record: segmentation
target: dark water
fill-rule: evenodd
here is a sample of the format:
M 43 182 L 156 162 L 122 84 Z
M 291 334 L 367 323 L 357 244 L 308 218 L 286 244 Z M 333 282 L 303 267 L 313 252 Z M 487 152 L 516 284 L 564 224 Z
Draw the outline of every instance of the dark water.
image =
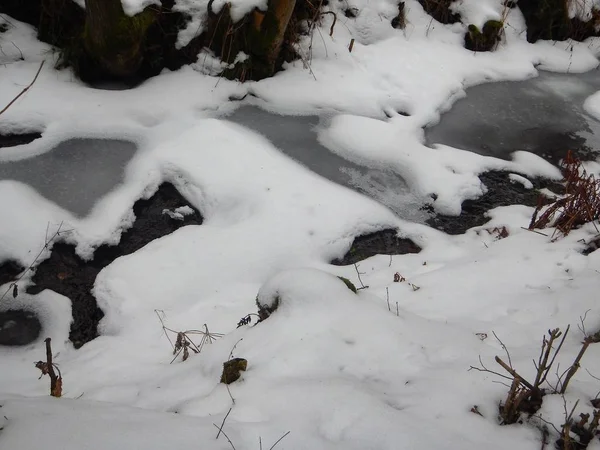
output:
M 590 96 L 600 90 L 600 72 L 596 70 L 582 74 L 561 74 L 541 72 L 539 77 L 525 81 L 488 83 L 467 89 L 467 96 L 454 104 L 450 110 L 442 115 L 440 123 L 425 130 L 426 143 L 430 145 L 438 143 L 471 151 L 480 154 L 509 160 L 511 152 L 519 150 L 533 152 L 556 164 L 571 150 L 585 160 L 596 159 L 600 151 L 600 122 L 588 114 L 583 108 L 584 101 Z
M 101 139 L 72 139 L 63 142 L 47 153 L 28 159 L 11 162 L 0 162 L 0 179 L 16 180 L 28 184 L 49 200 L 79 216 L 86 216 L 97 201 L 122 182 L 125 167 L 136 152 L 136 145 L 130 141 Z

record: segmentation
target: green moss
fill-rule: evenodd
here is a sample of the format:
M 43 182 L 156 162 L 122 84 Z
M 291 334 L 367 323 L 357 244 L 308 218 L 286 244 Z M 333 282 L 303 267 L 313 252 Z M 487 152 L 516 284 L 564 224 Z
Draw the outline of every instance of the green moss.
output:
M 484 35 L 493 37 L 494 36 L 498 36 L 499 32 L 502 30 L 504 25 L 503 22 L 495 20 L 489 20 L 484 24 L 483 29 L 483 33 Z
M 467 31 L 465 35 L 465 48 L 474 51 L 491 51 L 495 49 L 499 41 L 504 26 L 503 22 L 495 20 L 490 20 L 486 22 L 481 31 L 476 25 L 471 24 L 467 27 Z
M 480 30 L 479 29 L 476 25 L 472 24 L 471 23 L 468 27 L 468 31 L 473 34 L 481 34 Z
M 225 63 L 232 64 L 239 52 L 244 52 L 249 58 L 224 71 L 223 76 L 230 79 L 249 80 L 260 80 L 271 76 L 275 73 L 282 43 L 296 0 L 269 0 L 267 10 L 263 12 L 255 10 L 239 22 L 234 24 L 231 20 L 228 4 L 217 14 L 211 12 L 211 3 L 209 3 L 209 14 L 208 33 L 211 37 L 210 47 Z M 235 32 L 231 33 L 232 28 Z
M 353 283 L 348 279 L 344 277 L 340 276 L 337 277 L 349 288 L 347 289 L 349 289 L 356 294 L 357 293 L 357 289 Z
M 110 32 L 105 33 L 104 39 L 100 40 L 91 45 L 95 51 L 101 54 L 114 54 L 131 53 L 138 50 L 148 29 L 154 22 L 156 18 L 156 14 L 153 10 L 147 9 L 132 17 L 130 17 L 124 14 L 116 19 L 113 24 L 109 26 Z M 91 38 L 88 25 L 85 26 L 83 38 L 85 42 L 90 43 Z
M 226 384 L 230 384 L 238 380 L 241 376 L 241 372 L 246 370 L 248 363 L 246 359 L 240 358 L 235 358 L 228 361 L 223 364 L 223 370 L 220 382 Z

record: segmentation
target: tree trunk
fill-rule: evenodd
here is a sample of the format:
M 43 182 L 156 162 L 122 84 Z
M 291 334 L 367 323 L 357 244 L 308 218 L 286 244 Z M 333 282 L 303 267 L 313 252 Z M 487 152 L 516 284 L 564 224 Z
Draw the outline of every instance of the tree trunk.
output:
M 269 0 L 266 12 L 255 10 L 236 24 L 231 20 L 229 3 L 225 5 L 220 12 L 215 14 L 212 10 L 212 0 L 208 4 L 209 19 L 208 24 L 208 47 L 226 63 L 233 66 L 229 69 L 225 70 L 224 74 L 227 78 L 245 80 L 249 79 L 258 80 L 272 76 L 277 69 L 285 34 L 296 5 L 296 0 Z M 235 61 L 241 51 L 249 57 L 243 61 Z
M 157 16 L 157 12 L 150 8 L 132 17 L 126 15 L 121 4 L 121 0 L 86 0 L 86 18 L 84 36 L 84 47 L 89 57 L 94 60 L 107 75 L 122 78 L 134 76 L 142 63 L 143 59 L 143 45 L 148 28 L 153 24 Z

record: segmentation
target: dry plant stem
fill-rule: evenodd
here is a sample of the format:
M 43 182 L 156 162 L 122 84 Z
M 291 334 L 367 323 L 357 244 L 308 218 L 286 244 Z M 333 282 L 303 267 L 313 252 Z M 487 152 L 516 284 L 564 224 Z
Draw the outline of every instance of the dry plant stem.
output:
M 513 369 L 503 361 L 497 356 L 496 355 L 495 360 L 496 362 L 503 367 L 506 371 L 512 375 L 514 379 L 519 379 L 519 382 L 528 388 L 533 391 L 537 389 L 530 383 L 522 377 Z
M 42 61 L 38 69 L 36 74 L 31 83 L 27 86 L 15 97 L 0 111 L 0 115 L 1 115 L 5 112 L 23 95 L 31 88 L 36 81 L 40 73 L 45 62 L 46 61 Z
M 536 377 L 534 385 L 537 389 L 546 379 L 549 371 L 553 364 L 561 348 L 570 329 L 570 324 L 565 331 L 564 336 L 558 328 L 548 331 L 550 338 L 548 341 L 544 335 L 541 353 L 536 367 L 537 371 Z M 562 339 L 559 345 L 554 352 L 552 359 L 548 365 L 548 360 L 552 351 L 552 346 L 555 340 L 562 335 Z
M 282 441 L 285 437 L 290 434 L 290 431 L 288 431 L 271 446 L 269 450 L 273 450 L 278 443 Z
M 361 285 L 361 287 L 357 289 L 365 289 L 369 287 L 367 286 L 365 286 L 363 282 L 362 283 L 361 274 L 359 271 L 358 266 L 355 262 L 354 264 L 354 267 L 356 271 L 358 278 L 359 281 Z
M 234 445 L 226 433 L 215 424 L 213 423 L 214 426 L 220 430 L 220 431 L 225 437 L 228 441 L 233 450 L 237 450 L 236 449 Z
M 565 394 L 566 390 L 571 379 L 575 374 L 580 367 L 580 362 L 588 347 L 589 347 L 590 341 L 589 339 L 585 339 L 583 345 L 575 360 L 568 371 L 564 382 L 561 387 L 560 394 Z
M 56 397 L 61 397 L 62 389 L 62 377 L 56 374 L 54 369 L 55 367 L 52 360 L 51 338 L 45 338 L 46 352 L 46 356 L 47 370 L 51 381 L 50 388 L 50 395 Z
M 558 230 L 565 237 L 572 229 L 591 222 L 597 230 L 596 221 L 600 216 L 600 181 L 595 178 L 593 174 L 589 175 L 583 167 L 581 161 L 574 157 L 569 151 L 562 165 L 565 183 L 565 196 L 556 200 L 540 214 L 544 206 L 541 198 L 532 217 L 529 228 L 544 228 L 550 226 L 554 226 L 553 241 Z
M 219 431 L 216 437 L 216 439 L 218 439 L 221 433 L 224 426 L 225 422 L 232 410 L 232 408 L 231 407 L 225 416 L 220 427 L 219 426 Z
M 333 15 L 333 22 L 330 28 L 329 37 L 333 36 L 334 28 L 336 24 L 337 20 L 337 15 L 332 11 L 326 11 L 321 13 L 322 15 L 329 14 Z
M 493 334 L 496 339 L 500 344 L 505 352 L 507 356 L 508 361 L 508 365 L 512 368 L 512 363 L 510 353 L 509 353 L 507 348 L 500 338 L 498 337 L 494 331 L 492 331 Z

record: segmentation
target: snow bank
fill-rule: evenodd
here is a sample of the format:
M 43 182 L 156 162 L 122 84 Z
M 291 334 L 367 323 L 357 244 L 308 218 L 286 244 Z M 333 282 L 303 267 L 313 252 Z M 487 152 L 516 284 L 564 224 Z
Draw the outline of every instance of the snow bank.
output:
M 42 435 L 52 449 L 107 448 L 229 448 L 213 427 L 230 411 L 225 430 L 239 450 L 273 443 L 286 432 L 285 447 L 297 449 L 506 448 L 539 448 L 539 431 L 529 426 L 500 427 L 496 420 L 498 403 L 507 391 L 491 377 L 468 369 L 480 359 L 489 364 L 504 350 L 491 336 L 495 331 L 511 351 L 513 365 L 529 377 L 543 335 L 549 327 L 576 325 L 588 309 L 589 330 L 600 327 L 596 297 L 600 255 L 577 253 L 598 232 L 590 225 L 552 244 L 550 237 L 524 231 L 533 210 L 522 205 L 491 210 L 491 222 L 454 238 L 417 224 L 402 222 L 383 206 L 323 179 L 282 155 L 266 138 L 218 118 L 239 104 L 232 99 L 245 97 L 272 111 L 300 114 L 323 112 L 333 117 L 319 132 L 319 139 L 336 153 L 373 167 L 390 167 L 406 178 L 412 190 L 431 200 L 439 212 L 458 213 L 462 200 L 480 195 L 484 189 L 476 175 L 486 169 L 504 169 L 527 175 L 558 176 L 557 169 L 530 154 L 517 151 L 509 163 L 441 146 L 429 149 L 422 144 L 422 127 L 433 123 L 471 84 L 536 76 L 537 68 L 580 72 L 596 66 L 597 42 L 527 44 L 519 10 L 507 14 L 506 40 L 495 54 L 474 54 L 462 48 L 464 25 L 443 26 L 430 20 L 415 0 L 407 0 L 407 29 L 398 31 L 387 25 L 398 9 L 394 0 L 331 4 L 339 19 L 332 37 L 327 36 L 332 17 L 325 15 L 318 39 L 301 42 L 306 65 L 296 61 L 271 79 L 244 85 L 206 76 L 189 67 L 159 75 L 135 89 L 119 92 L 90 89 L 77 81 L 69 71 L 55 71 L 49 58 L 35 86 L 1 117 L 0 131 L 43 130 L 43 137 L 31 144 L 0 150 L 0 161 L 32 157 L 73 136 L 125 137 L 137 143 L 139 152 L 127 168 L 124 183 L 101 200 L 86 219 L 75 219 L 27 187 L 12 181 L 0 181 L 0 258 L 14 258 L 28 265 L 43 245 L 46 233 L 62 224 L 72 230 L 67 237 L 86 258 L 100 242 L 115 242 L 134 218 L 130 208 L 136 199 L 150 196 L 162 181 L 171 181 L 207 219 L 201 227 L 185 227 L 109 264 L 99 275 L 93 290 L 106 316 L 101 323 L 103 335 L 75 351 L 66 340 L 71 316 L 66 298 L 49 293 L 3 300 L 2 308 L 19 307 L 35 310 L 42 318 L 64 377 L 64 400 L 47 399 L 47 379 L 40 380 L 31 362 L 44 357 L 42 341 L 20 349 L 0 349 L 2 391 L 19 396 L 2 394 L 2 444 L 8 448 L 37 449 Z M 0 78 L 0 105 L 10 102 L 48 54 L 49 48 L 36 42 L 32 28 L 14 21 L 2 39 L 13 40 L 25 54 L 24 62 L 5 45 Z M 354 236 L 384 227 L 397 228 L 424 248 L 420 254 L 374 257 L 350 267 L 332 267 L 327 262 L 348 250 Z M 208 329 L 225 335 L 185 362 L 174 358 L 155 311 L 172 330 Z M 284 300 L 280 310 L 258 325 L 237 327 L 240 318 L 256 311 L 256 294 L 261 302 L 280 294 Z M 462 2 L 456 6 L 475 24 L 501 13 L 496 0 Z M 247 358 L 248 370 L 228 390 L 218 382 L 223 363 L 231 356 Z M 573 392 L 589 398 L 597 393 L 596 383 L 581 370 L 572 382 Z M 561 367 L 573 360 L 582 338 L 573 331 L 562 348 Z M 360 287 L 359 277 L 367 288 L 354 295 L 336 276 L 344 276 Z M 585 358 L 585 368 L 600 374 L 599 358 Z M 346 5 L 360 10 L 356 21 L 343 18 Z M 505 226 L 510 236 L 500 240 L 492 228 Z M 586 107 L 597 112 L 595 96 Z M 351 54 L 347 49 L 351 38 L 357 39 Z M 484 417 L 469 412 L 475 404 Z M 396 272 L 407 281 L 393 282 Z

